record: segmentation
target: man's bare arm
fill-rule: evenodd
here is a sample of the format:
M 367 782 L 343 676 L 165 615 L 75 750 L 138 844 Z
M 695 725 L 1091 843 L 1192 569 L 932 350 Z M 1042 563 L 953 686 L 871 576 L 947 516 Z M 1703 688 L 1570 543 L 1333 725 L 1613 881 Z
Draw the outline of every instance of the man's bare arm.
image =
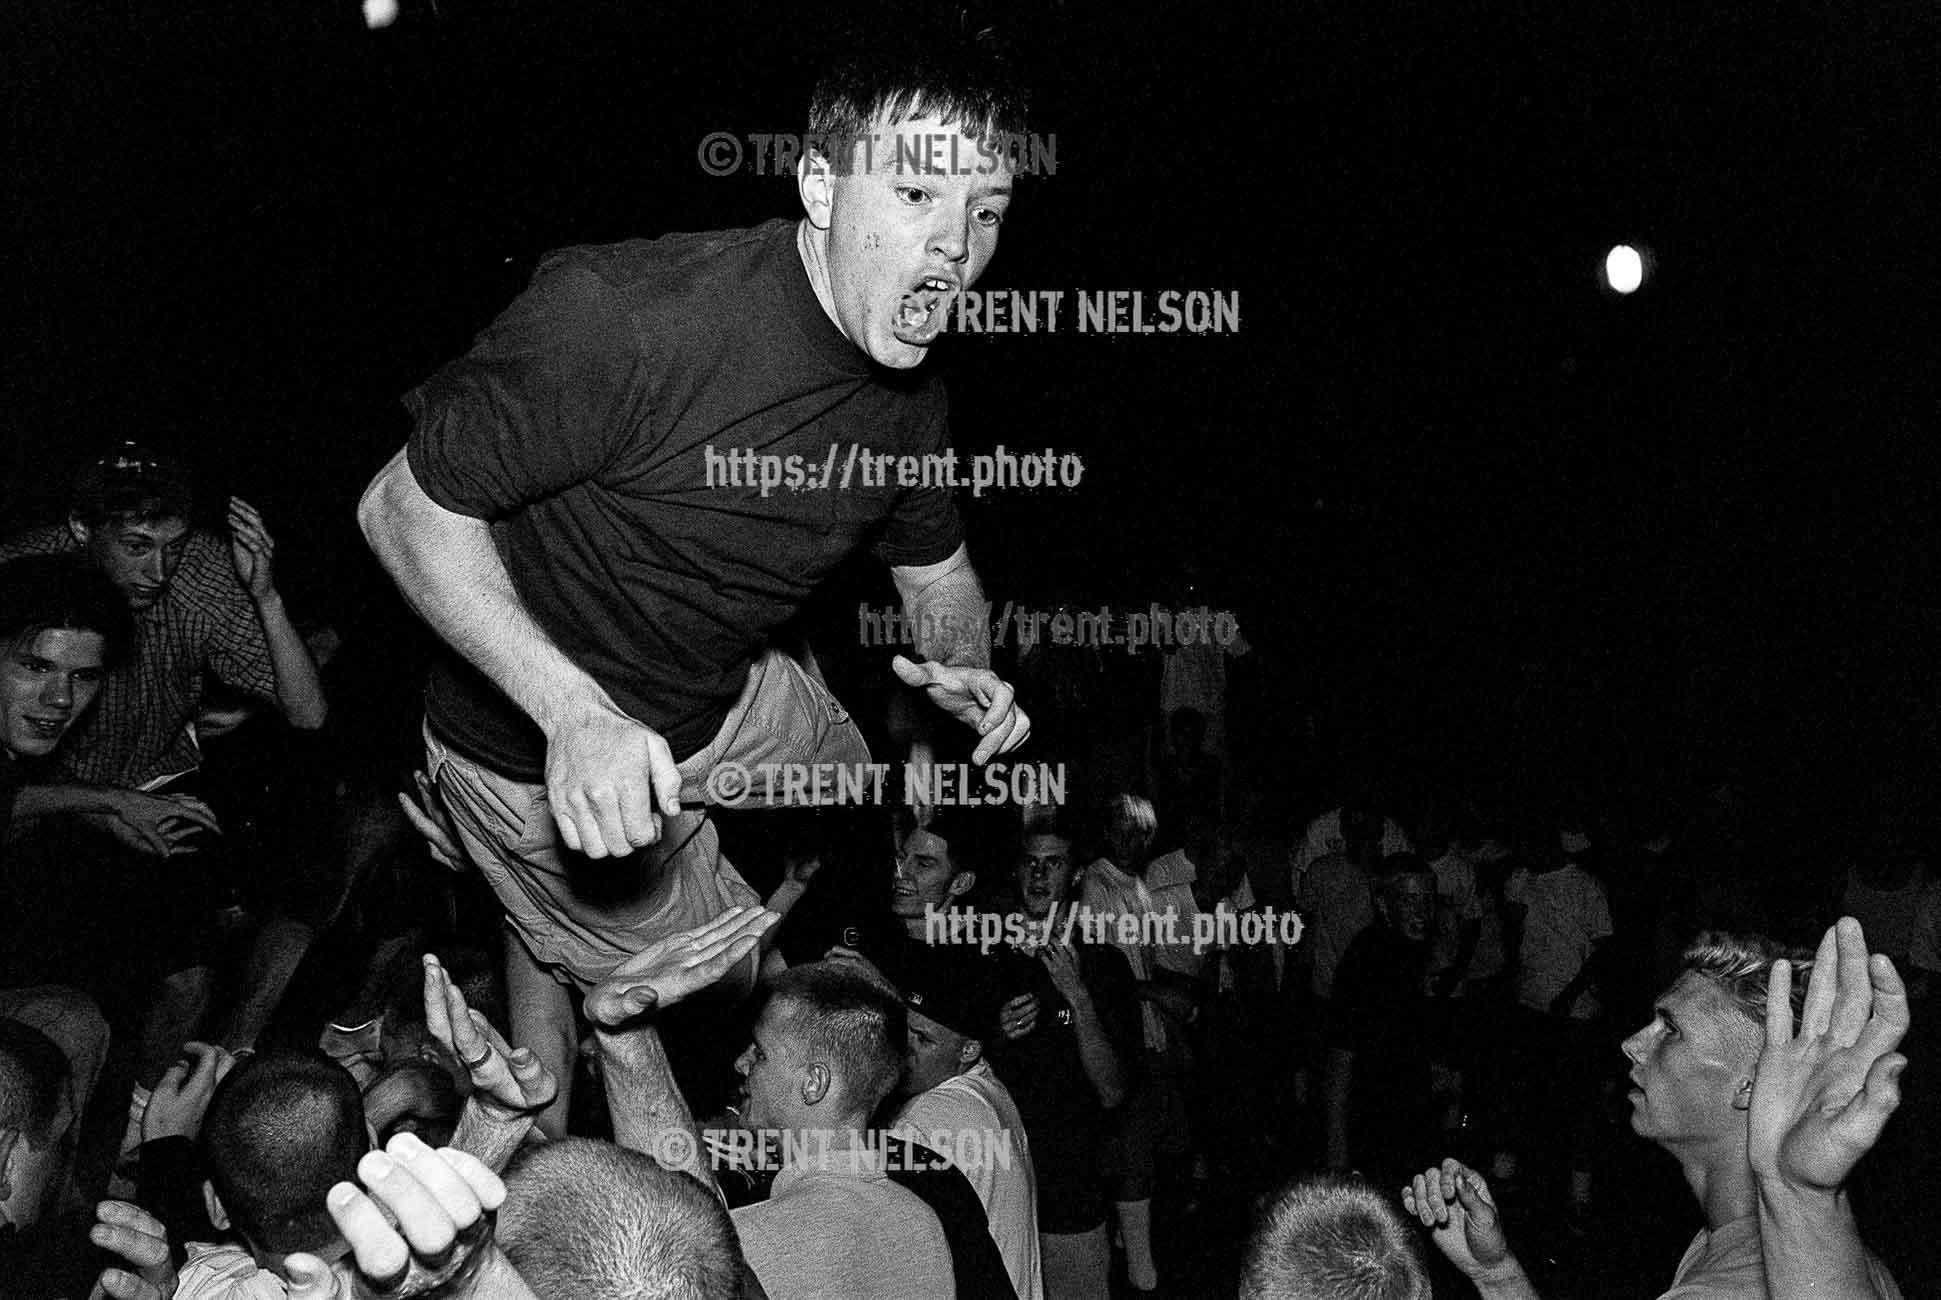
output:
M 965 547 L 961 545 L 945 560 L 929 566 L 893 566 L 891 571 L 908 619 L 914 628 L 916 648 L 926 661 L 920 665 L 899 654 L 892 665 L 905 685 L 924 689 L 935 706 L 973 728 L 980 738 L 972 759 L 980 764 L 1023 743 L 1030 731 L 1029 716 L 1015 706 L 1013 689 L 989 669 L 991 644 L 987 602 Z
M 369 544 L 417 613 L 444 639 L 496 683 L 541 729 L 547 741 L 546 785 L 566 845 L 591 857 L 618 856 L 655 841 L 660 832 L 660 816 L 679 812 L 680 775 L 667 745 L 655 731 L 622 712 L 607 692 L 553 642 L 525 608 L 496 549 L 486 521 L 446 510 L 423 492 L 402 451 L 376 476 L 359 503 L 358 520 Z

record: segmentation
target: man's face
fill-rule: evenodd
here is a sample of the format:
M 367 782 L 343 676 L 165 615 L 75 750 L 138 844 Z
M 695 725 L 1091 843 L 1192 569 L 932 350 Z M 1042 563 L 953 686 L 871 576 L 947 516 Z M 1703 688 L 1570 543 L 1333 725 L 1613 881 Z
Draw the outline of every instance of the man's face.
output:
M 1738 1105 L 1748 1100 L 1742 1086 L 1755 1072 L 1760 1049 L 1760 1031 L 1714 981 L 1688 971 L 1657 1001 L 1653 1022 L 1624 1040 L 1622 1049 L 1632 1063 L 1632 1126 L 1636 1132 L 1665 1146 L 1745 1134 L 1745 1117 Z
M 816 288 L 844 335 L 879 364 L 900 370 L 918 366 L 944 327 L 956 298 L 978 279 L 996 251 L 1000 224 L 1010 201 L 1012 175 L 997 157 L 980 154 L 978 144 L 958 126 L 946 126 L 934 117 L 916 118 L 891 127 L 879 116 L 868 139 L 855 145 L 846 172 L 817 183 L 808 179 L 814 162 L 805 163 L 803 197 L 816 237 L 823 241 L 826 282 Z
M 961 1072 L 965 1064 L 965 1048 L 969 1041 L 962 1035 L 912 1009 L 908 1013 L 908 1062 L 903 1091 L 910 1096 L 920 1095 Z
M 734 1064 L 743 1081 L 738 1106 L 742 1126 L 752 1130 L 772 1130 L 787 1127 L 789 1117 L 795 1114 L 800 1098 L 800 1055 L 791 1010 L 781 999 L 771 997 L 751 1031 L 751 1042 Z
M 109 522 L 92 527 L 73 521 L 69 526 L 84 545 L 93 564 L 128 598 L 131 608 L 140 613 L 154 605 L 166 589 L 186 551 L 190 532 L 188 521 L 177 517 L 143 522 Z
M 901 918 L 925 916 L 927 908 L 944 909 L 962 888 L 952 888 L 960 878 L 950 856 L 948 842 L 920 828 L 913 831 L 904 842 L 893 883 L 892 913 Z
M 1064 899 L 1069 888 L 1073 872 L 1070 841 L 1058 835 L 1034 835 L 1026 838 L 1017 869 L 1017 886 L 1025 913 L 1033 919 L 1043 919 L 1053 907 Z
M 1387 885 L 1378 899 L 1386 922 L 1398 935 L 1412 943 L 1424 942 L 1429 936 L 1435 913 L 1435 894 L 1433 877 L 1419 874 L 1404 874 Z
M 85 713 L 97 694 L 103 674 L 104 637 L 96 631 L 72 629 L 45 629 L 15 639 L 0 667 L 0 745 L 17 757 L 41 757 L 53 751 L 71 725 Z

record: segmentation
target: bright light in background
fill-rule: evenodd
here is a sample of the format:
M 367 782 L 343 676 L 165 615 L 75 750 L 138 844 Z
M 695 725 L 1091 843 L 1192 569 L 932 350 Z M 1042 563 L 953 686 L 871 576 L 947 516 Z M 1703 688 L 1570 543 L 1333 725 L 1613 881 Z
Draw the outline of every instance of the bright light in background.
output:
M 363 0 L 362 9 L 368 29 L 374 30 L 389 26 L 398 16 L 398 7 L 397 0 Z
M 1619 245 L 1612 248 L 1607 254 L 1604 265 L 1605 279 L 1610 288 L 1620 294 L 1631 294 L 1641 286 L 1644 276 L 1644 261 L 1638 250 L 1628 245 Z

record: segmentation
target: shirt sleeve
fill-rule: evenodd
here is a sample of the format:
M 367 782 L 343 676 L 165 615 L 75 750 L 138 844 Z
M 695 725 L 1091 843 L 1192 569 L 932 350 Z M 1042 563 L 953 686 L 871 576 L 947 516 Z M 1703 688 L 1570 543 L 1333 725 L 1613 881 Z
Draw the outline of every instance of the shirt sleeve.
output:
M 194 569 L 186 559 L 174 582 L 184 599 L 192 600 L 200 626 L 205 666 L 223 684 L 266 700 L 274 700 L 277 691 L 274 667 L 259 614 L 235 572 L 227 544 L 207 534 L 198 534 L 192 545 Z
M 903 490 L 893 504 L 886 528 L 874 551 L 879 559 L 890 566 L 915 567 L 938 563 L 950 557 L 964 541 L 964 530 L 954 502 L 953 491 L 933 474 L 920 475 L 919 485 Z M 912 439 L 907 453 L 922 457 L 940 457 L 949 453 L 948 406 L 943 385 L 933 379 L 931 389 L 935 404 L 933 419 Z M 968 467 L 959 466 L 958 478 L 968 478 Z
M 476 340 L 471 350 L 404 397 L 416 423 L 406 450 L 411 470 L 426 494 L 444 508 L 470 517 L 496 519 L 526 504 L 598 477 L 647 419 L 647 357 L 635 323 L 611 286 L 591 270 L 558 257 L 543 265 L 529 288 Z
M 1609 937 L 1613 932 L 1613 925 L 1604 888 L 1596 879 L 1586 877 L 1585 918 L 1588 938 L 1594 941 Z

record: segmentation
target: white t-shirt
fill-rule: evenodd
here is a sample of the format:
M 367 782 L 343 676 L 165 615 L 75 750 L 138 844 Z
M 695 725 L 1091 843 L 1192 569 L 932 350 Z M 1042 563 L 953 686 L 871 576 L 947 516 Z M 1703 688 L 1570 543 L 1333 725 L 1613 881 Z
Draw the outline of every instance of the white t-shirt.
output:
M 1714 1230 L 1700 1229 L 1680 1262 L 1671 1287 L 1658 1300 L 1769 1300 L 1756 1213 L 1734 1221 Z M 1890 1300 L 1900 1300 L 1901 1293 L 1888 1271 L 1875 1259 L 1869 1257 L 1869 1272 L 1879 1294 Z
M 1341 810 L 1337 809 L 1319 815 L 1311 821 L 1300 844 L 1294 851 L 1291 867 L 1293 895 L 1299 896 L 1306 872 L 1322 857 L 1345 853 L 1346 845 L 1341 826 Z M 1396 821 L 1384 818 L 1381 851 L 1384 856 L 1413 851 L 1412 843 Z
M 176 1300 L 287 1300 L 288 1286 L 277 1274 L 259 1267 L 249 1251 L 235 1245 L 190 1242 L 185 1245 L 186 1262 L 179 1271 L 177 1286 L 173 1294 Z
M 1510 876 L 1505 888 L 1506 900 L 1525 906 L 1517 997 L 1523 1006 L 1540 1012 L 1576 978 L 1590 954 L 1594 942 L 1612 934 L 1612 923 L 1604 890 L 1594 877 L 1574 863 L 1540 875 L 1521 867 Z M 1595 996 L 1587 989 L 1573 1002 L 1568 1014 L 1575 1019 L 1592 1019 L 1601 1009 Z
M 985 1062 L 981 1062 L 906 1102 L 894 1121 L 893 1132 L 950 1158 L 975 1188 L 988 1216 L 991 1237 L 998 1247 L 1019 1300 L 1044 1300 L 1036 1202 L 1036 1182 L 1025 1129 L 1009 1091 Z
M 921 1198 L 887 1178 L 884 1153 L 877 1149 L 818 1150 L 808 1162 L 788 1165 L 776 1176 L 769 1199 L 735 1208 L 731 1213 L 747 1262 L 771 1300 L 818 1300 L 839 1295 L 851 1300 L 903 1300 L 914 1295 L 954 1300 L 955 1288 L 951 1251 L 940 1222 Z

